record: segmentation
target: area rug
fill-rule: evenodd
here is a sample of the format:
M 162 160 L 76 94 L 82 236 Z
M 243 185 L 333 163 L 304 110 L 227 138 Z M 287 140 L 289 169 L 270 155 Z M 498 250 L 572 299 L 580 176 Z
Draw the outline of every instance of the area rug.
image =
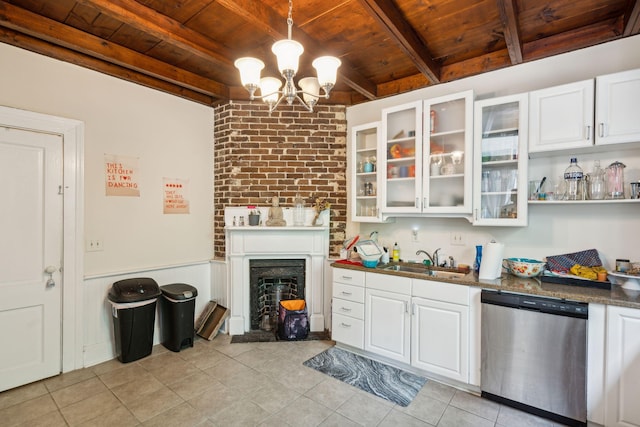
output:
M 241 335 L 233 335 L 231 338 L 231 343 L 270 342 L 282 341 L 283 342 L 289 342 L 287 341 L 283 341 L 276 337 L 274 332 L 260 331 L 251 331 Z M 301 341 L 318 340 L 330 340 L 330 336 L 329 332 L 325 330 L 326 331 L 310 332 L 305 340 Z
M 427 379 L 382 363 L 352 353 L 335 347 L 332 347 L 304 362 L 304 365 L 372 394 L 404 407 L 408 406 L 427 381 Z

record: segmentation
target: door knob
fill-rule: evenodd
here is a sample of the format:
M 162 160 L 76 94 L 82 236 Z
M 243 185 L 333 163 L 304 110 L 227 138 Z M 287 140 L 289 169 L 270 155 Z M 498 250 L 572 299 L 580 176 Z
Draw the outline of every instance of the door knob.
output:
M 47 266 L 44 271 L 45 273 L 49 275 L 49 278 L 46 283 L 46 288 L 50 288 L 55 286 L 55 282 L 53 278 L 53 274 L 58 271 L 58 268 L 54 266 Z

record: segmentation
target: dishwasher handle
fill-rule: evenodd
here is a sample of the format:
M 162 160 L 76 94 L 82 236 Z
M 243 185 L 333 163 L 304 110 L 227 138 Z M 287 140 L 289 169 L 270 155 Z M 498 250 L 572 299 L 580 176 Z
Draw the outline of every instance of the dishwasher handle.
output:
M 481 303 L 490 304 L 508 307 L 519 308 L 520 306 L 520 296 L 515 294 L 503 293 L 498 291 L 494 291 L 482 290 L 481 295 Z
M 505 293 L 500 291 L 488 290 L 482 290 L 481 295 L 481 303 L 523 310 L 536 311 L 542 313 L 570 317 L 588 319 L 588 304 L 586 303 L 561 299 L 550 298 L 520 294 Z

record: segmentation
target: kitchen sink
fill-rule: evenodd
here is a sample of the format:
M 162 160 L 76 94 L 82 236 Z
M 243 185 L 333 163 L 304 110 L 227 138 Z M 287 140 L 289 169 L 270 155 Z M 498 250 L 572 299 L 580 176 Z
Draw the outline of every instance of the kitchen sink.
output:
M 435 269 L 426 267 L 418 266 L 411 266 L 399 264 L 397 265 L 390 265 L 379 267 L 381 270 L 414 273 L 423 274 L 427 276 L 433 277 L 450 278 L 448 279 L 463 278 L 467 274 L 459 271 L 445 270 Z

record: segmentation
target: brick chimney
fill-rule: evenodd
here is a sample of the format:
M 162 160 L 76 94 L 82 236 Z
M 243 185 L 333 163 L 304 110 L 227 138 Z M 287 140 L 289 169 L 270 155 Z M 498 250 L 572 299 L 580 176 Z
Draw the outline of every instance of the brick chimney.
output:
M 270 114 L 266 105 L 257 102 L 233 102 L 215 107 L 214 152 L 214 250 L 216 258 L 225 258 L 224 211 L 226 206 L 270 205 L 272 196 L 279 196 L 281 207 L 293 207 L 296 193 L 305 199 L 305 206 L 311 207 L 316 197 L 326 198 L 331 204 L 331 216 L 329 257 L 338 256 L 345 235 L 347 202 L 346 177 L 346 106 L 326 105 L 317 105 L 311 114 L 300 106 L 280 106 Z

